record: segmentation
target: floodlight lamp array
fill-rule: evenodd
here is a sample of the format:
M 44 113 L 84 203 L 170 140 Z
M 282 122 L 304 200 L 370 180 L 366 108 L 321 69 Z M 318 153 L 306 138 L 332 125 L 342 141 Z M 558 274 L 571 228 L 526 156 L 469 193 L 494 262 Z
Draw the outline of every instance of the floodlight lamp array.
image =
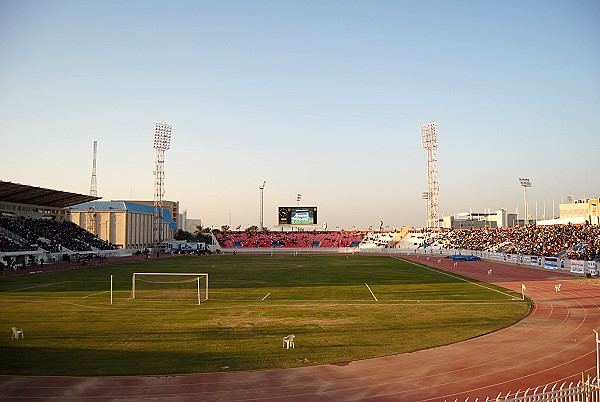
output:
M 422 147 L 427 150 L 431 149 L 435 149 L 438 147 L 437 130 L 437 122 L 432 122 L 430 123 L 423 124 L 420 126 L 421 130 Z
M 154 143 L 153 148 L 161 150 L 167 150 L 170 148 L 171 130 L 171 125 L 156 123 L 154 133 Z
M 519 178 L 519 182 L 522 187 L 532 187 L 530 180 L 531 179 L 525 178 Z

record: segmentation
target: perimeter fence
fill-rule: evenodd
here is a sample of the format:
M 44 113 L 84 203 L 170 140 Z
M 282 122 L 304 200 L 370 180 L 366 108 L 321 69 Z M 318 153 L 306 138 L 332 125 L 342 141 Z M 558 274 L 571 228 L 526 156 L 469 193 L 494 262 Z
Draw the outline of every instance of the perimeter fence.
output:
M 575 385 L 572 381 L 568 386 L 566 382 L 547 385 L 542 388 L 541 386 L 534 389 L 530 388 L 524 391 L 520 390 L 516 392 L 509 392 L 503 395 L 502 392 L 495 397 L 489 397 L 484 400 L 477 398 L 473 402 L 600 402 L 600 386 L 597 378 L 591 379 L 589 378 L 584 381 L 580 381 Z M 452 402 L 470 402 L 468 397 L 464 401 L 456 399 Z M 445 402 L 451 402 L 446 400 Z

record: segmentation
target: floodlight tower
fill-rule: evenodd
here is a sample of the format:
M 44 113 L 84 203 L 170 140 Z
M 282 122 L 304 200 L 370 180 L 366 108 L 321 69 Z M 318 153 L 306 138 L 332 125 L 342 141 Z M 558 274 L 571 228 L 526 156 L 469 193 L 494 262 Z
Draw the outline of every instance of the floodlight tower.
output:
M 420 130 L 422 142 L 422 146 L 427 152 L 428 182 L 427 201 L 427 229 L 439 228 L 438 209 L 438 193 L 439 195 L 438 178 L 437 151 L 438 146 L 437 131 L 437 125 L 434 121 L 430 123 L 422 124 Z
M 163 202 L 164 194 L 164 152 L 170 148 L 171 130 L 171 125 L 160 123 L 155 123 L 154 134 L 155 163 L 154 178 L 154 208 L 153 231 L 153 242 L 156 244 L 162 241 Z
M 524 191 L 525 212 L 524 225 L 525 226 L 527 225 L 529 221 L 528 216 L 528 203 L 527 188 L 532 187 L 530 180 L 531 179 L 525 178 L 519 178 L 519 182 L 522 187 L 523 187 Z
M 92 196 L 96 197 L 97 195 L 97 187 L 96 166 L 97 146 L 97 142 L 98 141 L 94 140 L 93 145 L 93 159 L 92 170 L 91 179 L 90 192 L 90 196 Z
M 429 220 L 429 212 L 430 210 L 429 205 L 429 201 L 430 195 L 429 197 L 429 192 L 422 192 L 422 199 L 425 200 L 426 210 L 426 222 L 428 226 Z
M 264 211 L 264 207 L 263 200 L 264 190 L 266 183 L 264 180 L 261 186 L 259 186 L 260 194 L 260 209 L 259 230 L 262 231 L 264 227 L 263 223 Z
M 93 143 L 93 159 L 91 179 L 90 190 L 90 196 L 97 197 L 97 186 L 96 167 L 97 145 L 96 139 Z M 96 218 L 97 218 L 96 212 L 94 206 L 88 208 L 87 218 L 86 223 L 86 228 L 90 233 L 97 234 L 97 222 Z

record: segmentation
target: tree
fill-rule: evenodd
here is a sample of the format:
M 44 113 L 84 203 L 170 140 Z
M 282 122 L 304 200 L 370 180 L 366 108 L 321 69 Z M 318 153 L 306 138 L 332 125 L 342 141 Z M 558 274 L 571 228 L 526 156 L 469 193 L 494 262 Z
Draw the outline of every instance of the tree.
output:
M 222 225 L 221 227 L 221 231 L 225 232 L 229 230 L 230 228 L 230 226 L 228 225 Z
M 212 237 L 210 234 L 210 228 L 204 228 L 197 225 L 195 233 L 192 233 L 181 230 L 177 231 L 175 235 L 175 240 L 183 240 L 197 242 L 203 242 L 207 244 L 213 244 Z
M 213 237 L 205 233 L 203 233 L 198 236 L 198 241 L 203 242 L 207 244 L 213 244 Z
M 197 237 L 195 234 L 180 229 L 179 228 L 174 235 L 174 239 L 177 240 L 193 241 L 197 241 Z
M 258 226 L 254 225 L 252 225 L 245 229 L 246 232 L 254 232 L 258 231 Z

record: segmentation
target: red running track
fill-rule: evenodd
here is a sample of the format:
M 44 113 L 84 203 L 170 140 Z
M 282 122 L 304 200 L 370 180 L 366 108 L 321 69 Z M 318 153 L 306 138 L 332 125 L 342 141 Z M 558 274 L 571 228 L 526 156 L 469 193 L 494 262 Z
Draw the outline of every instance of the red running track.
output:
M 248 401 L 252 400 L 319 401 L 370 400 L 385 401 L 458 401 L 481 399 L 557 382 L 577 382 L 583 373 L 595 377 L 595 340 L 593 331 L 600 323 L 600 286 L 569 281 L 572 277 L 552 271 L 507 265 L 485 261 L 461 262 L 455 267 L 451 260 L 432 257 L 428 260 L 411 256 L 410 260 L 421 262 L 520 292 L 522 282 L 527 286 L 526 295 L 535 302 L 535 307 L 529 316 L 512 327 L 456 344 L 410 353 L 346 363 L 278 370 L 160 377 L 89 377 L 81 378 L 0 376 L 0 400 L 106 400 L 141 401 L 169 400 L 186 401 Z M 562 284 L 560 292 L 555 292 L 554 287 L 558 283 Z

